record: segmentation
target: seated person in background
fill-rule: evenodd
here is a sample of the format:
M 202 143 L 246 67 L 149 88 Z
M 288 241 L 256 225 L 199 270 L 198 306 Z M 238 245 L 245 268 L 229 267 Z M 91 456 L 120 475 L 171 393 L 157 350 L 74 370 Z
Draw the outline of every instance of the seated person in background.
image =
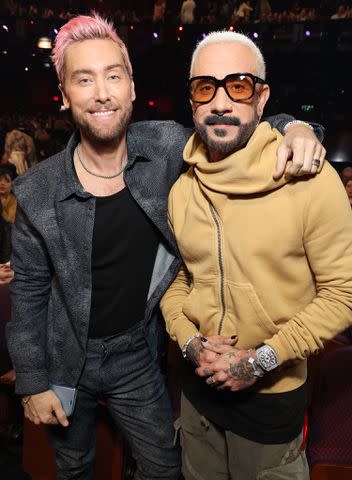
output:
M 12 182 L 17 175 L 15 166 L 11 164 L 0 164 L 0 200 L 2 207 L 2 212 L 1 214 L 4 219 L 13 224 L 15 217 L 17 203 L 15 197 L 12 193 Z
M 24 172 L 33 165 L 37 163 L 35 146 L 33 138 L 25 132 L 24 124 L 7 133 L 5 140 L 4 157 L 5 161 L 15 165 L 17 173 L 20 174 Z

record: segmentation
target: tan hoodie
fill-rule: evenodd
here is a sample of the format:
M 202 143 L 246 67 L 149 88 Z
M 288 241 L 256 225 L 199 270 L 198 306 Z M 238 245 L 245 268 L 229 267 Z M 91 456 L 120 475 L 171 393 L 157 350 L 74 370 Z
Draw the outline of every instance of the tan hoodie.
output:
M 169 196 L 169 218 L 185 264 L 162 300 L 161 306 L 170 336 L 182 346 L 189 337 L 200 332 L 204 336 L 218 334 L 226 336 L 238 335 L 238 348 L 254 348 L 263 342 L 271 346 L 277 353 L 281 366 L 268 376 L 261 392 L 281 392 L 293 390 L 302 384 L 306 377 L 306 357 L 322 348 L 324 341 L 333 337 L 352 323 L 352 214 L 344 188 L 335 170 L 327 162 L 319 175 L 289 182 L 283 178 L 278 181 L 272 179 L 276 158 L 276 150 L 283 137 L 266 122 L 260 124 L 245 148 L 214 164 L 207 161 L 206 149 L 196 133 L 191 137 L 184 150 L 184 159 L 191 167 L 175 184 Z

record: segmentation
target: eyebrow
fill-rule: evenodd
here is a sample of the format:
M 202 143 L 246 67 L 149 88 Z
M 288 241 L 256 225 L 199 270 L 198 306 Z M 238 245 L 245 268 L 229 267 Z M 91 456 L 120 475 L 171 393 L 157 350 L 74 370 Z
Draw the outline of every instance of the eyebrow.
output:
M 79 69 L 72 72 L 71 78 L 74 78 L 82 74 L 94 74 L 94 72 L 92 70 L 88 69 Z M 108 66 L 104 68 L 104 71 L 107 72 L 118 68 L 123 69 L 126 67 L 122 64 L 116 63 L 118 64 L 113 64 Z

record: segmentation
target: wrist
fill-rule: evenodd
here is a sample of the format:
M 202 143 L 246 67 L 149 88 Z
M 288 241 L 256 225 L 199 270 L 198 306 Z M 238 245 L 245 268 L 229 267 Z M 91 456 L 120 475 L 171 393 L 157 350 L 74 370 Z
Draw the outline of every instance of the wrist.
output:
M 313 132 L 314 128 L 309 123 L 301 120 L 293 120 L 289 122 L 283 127 L 283 131 L 285 135 L 286 134 L 288 129 L 293 126 L 305 126 L 312 130 Z
M 247 360 L 247 362 L 250 366 L 252 370 L 252 373 L 254 377 L 263 377 L 265 372 L 257 362 L 256 357 L 256 351 L 254 350 L 250 350 L 249 352 L 249 356 Z
M 266 344 L 264 344 L 255 350 L 255 360 L 257 364 L 264 372 L 268 372 L 273 370 L 277 368 L 279 364 L 277 355 L 274 349 Z

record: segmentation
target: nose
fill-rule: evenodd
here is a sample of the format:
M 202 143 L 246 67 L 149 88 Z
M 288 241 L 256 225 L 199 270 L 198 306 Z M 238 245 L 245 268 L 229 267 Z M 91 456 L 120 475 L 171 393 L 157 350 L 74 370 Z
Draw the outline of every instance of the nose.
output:
M 212 101 L 211 104 L 211 113 L 216 114 L 223 114 L 232 112 L 233 108 L 233 103 L 234 103 L 229 97 L 226 92 L 224 88 L 220 86 L 217 90 L 215 96 Z
M 104 78 L 100 79 L 97 79 L 95 87 L 95 99 L 96 101 L 101 103 L 105 103 L 110 99 L 110 95 L 108 86 Z

